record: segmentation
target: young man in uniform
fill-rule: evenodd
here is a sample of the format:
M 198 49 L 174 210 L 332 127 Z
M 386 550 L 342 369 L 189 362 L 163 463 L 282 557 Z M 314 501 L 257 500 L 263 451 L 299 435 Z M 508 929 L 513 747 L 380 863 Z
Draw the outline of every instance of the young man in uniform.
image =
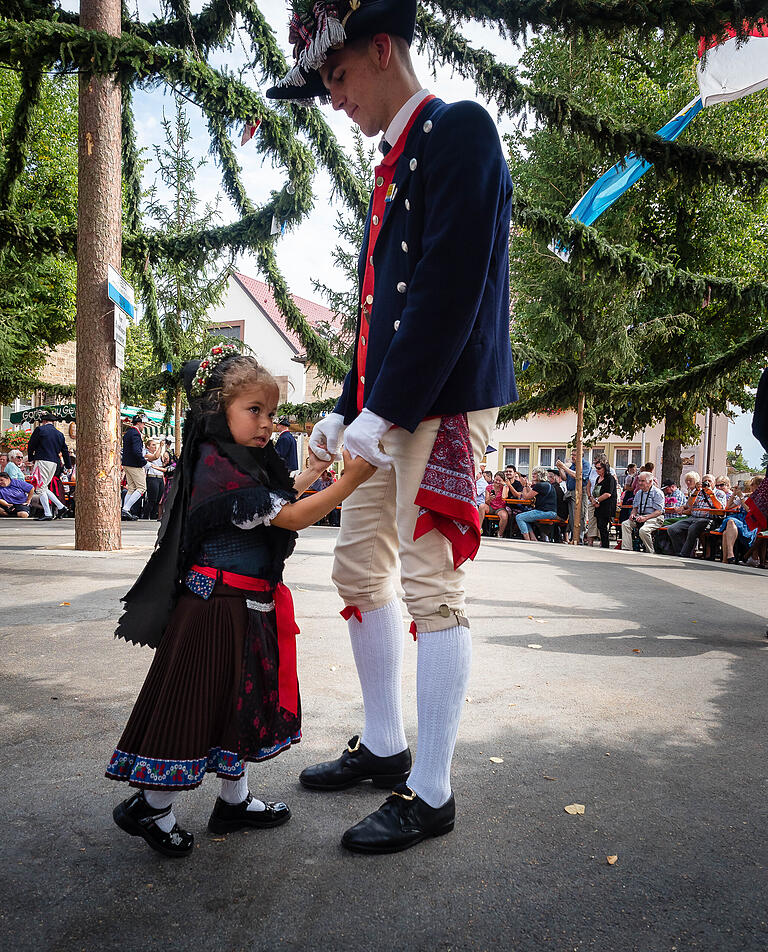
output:
M 475 467 L 485 452 L 500 406 L 517 398 L 509 342 L 508 246 L 512 187 L 495 125 L 484 109 L 472 101 L 447 105 L 424 89 L 414 73 L 409 50 L 415 27 L 416 0 L 348 0 L 304 5 L 290 23 L 297 64 L 269 97 L 300 100 L 324 97 L 370 137 L 384 132 L 359 262 L 360 310 L 353 363 L 335 410 L 315 426 L 309 446 L 325 459 L 338 452 L 340 444 L 379 468 L 376 474 L 344 502 L 332 576 L 343 601 L 365 706 L 365 727 L 336 760 L 306 768 L 299 779 L 307 788 L 332 791 L 367 780 L 394 791 L 381 808 L 345 832 L 342 842 L 350 850 L 368 853 L 395 852 L 453 829 L 455 816 L 450 769 L 471 663 L 471 639 L 465 609 L 462 562 L 475 554 L 480 536 L 474 486 Z M 406 602 L 418 646 L 418 750 L 413 766 L 404 732 L 401 707 L 402 619 L 393 577 L 398 554 Z

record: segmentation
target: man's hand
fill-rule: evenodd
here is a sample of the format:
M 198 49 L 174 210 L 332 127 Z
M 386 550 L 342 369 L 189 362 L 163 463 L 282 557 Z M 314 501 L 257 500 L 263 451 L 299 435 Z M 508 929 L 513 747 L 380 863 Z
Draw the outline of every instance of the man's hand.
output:
M 315 425 L 312 431 L 309 442 L 309 448 L 320 460 L 327 461 L 342 459 L 339 451 L 341 441 L 345 428 L 343 415 L 334 412 L 329 414 Z
M 361 457 L 375 467 L 386 469 L 390 467 L 392 462 L 391 458 L 383 452 L 380 446 L 380 439 L 392 425 L 389 421 L 385 420 L 369 410 L 364 408 L 356 419 L 348 426 L 344 435 L 344 446 L 352 458 Z

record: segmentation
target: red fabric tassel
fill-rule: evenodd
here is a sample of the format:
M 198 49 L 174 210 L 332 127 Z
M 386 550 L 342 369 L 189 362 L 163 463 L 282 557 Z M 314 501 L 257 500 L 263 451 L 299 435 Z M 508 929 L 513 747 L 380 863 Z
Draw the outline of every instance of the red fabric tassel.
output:
M 274 595 L 279 654 L 278 689 L 280 706 L 296 716 L 298 710 L 298 689 L 297 666 L 296 635 L 301 632 L 296 623 L 292 596 L 288 587 L 282 583 L 278 583 L 274 591 Z
M 454 570 L 468 559 L 474 559 L 480 545 L 481 529 L 476 497 L 474 461 L 466 414 L 443 416 L 415 502 L 420 509 L 414 532 L 414 541 L 433 529 L 443 534 L 452 545 Z
M 416 641 L 418 636 L 416 622 L 412 620 L 409 630 L 410 634 L 413 636 L 413 640 Z
M 347 606 L 340 611 L 341 616 L 348 621 L 353 615 L 357 620 L 358 622 L 362 623 L 362 616 L 360 611 L 357 606 Z

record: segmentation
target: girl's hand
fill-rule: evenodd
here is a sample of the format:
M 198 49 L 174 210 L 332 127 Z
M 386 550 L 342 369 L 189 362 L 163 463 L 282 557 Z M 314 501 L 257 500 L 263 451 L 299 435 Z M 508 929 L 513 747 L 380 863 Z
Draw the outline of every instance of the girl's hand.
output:
M 372 476 L 376 472 L 376 468 L 361 457 L 358 456 L 353 458 L 345 448 L 343 454 L 344 467 L 343 474 L 344 479 L 352 480 L 356 485 L 360 485 Z
M 328 468 L 329 464 L 327 460 L 321 460 L 310 448 L 308 458 L 308 469 L 314 473 L 319 474 L 323 472 Z

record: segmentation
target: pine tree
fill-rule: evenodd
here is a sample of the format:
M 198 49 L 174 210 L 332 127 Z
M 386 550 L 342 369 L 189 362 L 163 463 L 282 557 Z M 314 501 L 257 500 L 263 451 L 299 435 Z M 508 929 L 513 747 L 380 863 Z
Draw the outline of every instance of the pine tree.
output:
M 616 432 L 627 436 L 666 417 L 663 475 L 680 480 L 680 441 L 695 438 L 694 414 L 708 406 L 721 411 L 730 403 L 748 405 L 756 365 L 747 363 L 703 391 L 627 400 L 616 395 L 612 382 L 646 384 L 707 361 L 760 325 L 758 315 L 737 312 L 725 302 L 683 294 L 672 288 L 648 289 L 646 279 L 585 253 L 565 265 L 548 251 L 541 230 L 518 229 L 512 240 L 514 337 L 523 339 L 519 348 L 532 367 L 520 378 L 524 396 L 545 395 L 556 406 L 576 406 L 578 389 L 586 391 L 586 426 L 593 436 Z M 765 191 L 757 200 L 732 185 L 687 184 L 674 174 L 662 177 L 653 169 L 601 217 L 594 228 L 608 241 L 683 272 L 730 272 L 748 281 L 766 266 L 766 248 L 760 240 L 766 206 Z M 630 120 L 659 128 L 693 95 L 691 42 L 672 48 L 658 37 L 639 40 L 629 32 L 610 42 L 596 36 L 587 43 L 549 32 L 533 42 L 521 61 L 534 88 L 563 89 L 610 121 Z M 610 163 L 583 136 L 564 134 L 555 124 L 511 136 L 512 172 L 523 200 L 561 216 Z M 754 96 L 704 115 L 691 128 L 691 139 L 727 147 L 726 135 L 748 152 L 757 146 L 753 128 L 768 132 L 760 99 Z M 573 319 L 574 303 L 582 301 L 580 322 Z
M 176 453 L 180 453 L 181 417 L 184 393 L 181 371 L 184 362 L 197 356 L 212 343 L 208 313 L 223 298 L 232 269 L 232 254 L 225 256 L 208 256 L 201 262 L 194 259 L 164 260 L 156 267 L 155 278 L 159 324 L 148 328 L 157 364 L 170 361 L 172 369 L 163 376 L 167 410 L 173 408 L 176 432 Z M 150 190 L 146 217 L 155 223 L 158 236 L 179 236 L 211 227 L 221 216 L 217 205 L 207 204 L 201 212 L 195 188 L 196 172 L 207 163 L 205 159 L 194 159 L 190 153 L 191 132 L 185 108 L 180 97 L 175 96 L 175 116 L 171 120 L 163 113 L 162 125 L 165 143 L 154 147 L 160 182 L 167 195 L 156 185 Z

